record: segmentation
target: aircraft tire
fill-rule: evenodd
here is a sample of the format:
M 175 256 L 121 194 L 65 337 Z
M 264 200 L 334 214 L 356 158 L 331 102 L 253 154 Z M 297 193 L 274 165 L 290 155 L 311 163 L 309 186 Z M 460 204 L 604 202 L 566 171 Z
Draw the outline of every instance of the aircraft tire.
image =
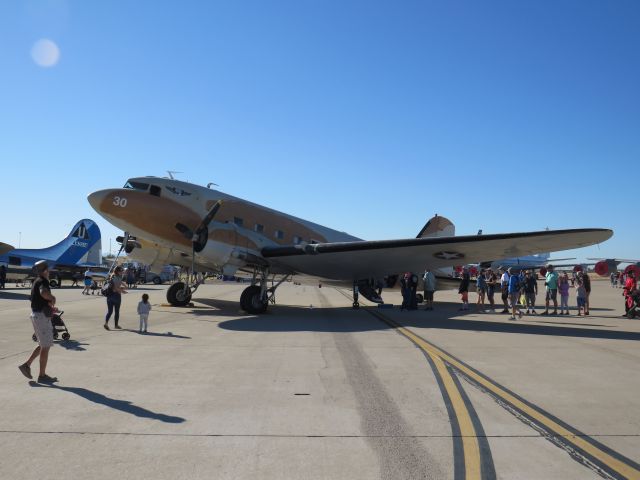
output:
M 158 285 L 162 283 L 161 277 L 157 276 L 153 278 L 152 283 L 156 285 Z
M 267 309 L 268 303 L 260 298 L 261 288 L 257 285 L 246 287 L 246 289 L 241 293 L 240 304 L 242 309 L 250 314 L 263 314 Z
M 424 298 L 422 294 L 417 294 L 416 296 L 416 300 L 418 304 L 420 304 L 424 302 Z
M 171 285 L 167 291 L 167 300 L 171 305 L 180 307 L 188 305 L 191 300 L 191 295 L 189 292 L 186 296 L 184 293 L 185 285 L 183 282 L 178 282 Z

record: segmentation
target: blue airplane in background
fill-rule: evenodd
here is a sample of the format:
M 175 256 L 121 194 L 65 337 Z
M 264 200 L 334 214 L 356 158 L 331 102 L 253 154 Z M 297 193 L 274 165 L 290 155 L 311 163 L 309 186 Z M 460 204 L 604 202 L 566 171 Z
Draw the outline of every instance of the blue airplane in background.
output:
M 102 265 L 101 234 L 98 225 L 90 219 L 83 219 L 76 223 L 68 236 L 60 242 L 50 247 L 39 249 L 11 249 L 9 244 L 0 243 L 0 265 L 4 265 L 7 269 L 7 281 L 19 281 L 31 277 L 34 263 L 40 260 L 47 260 L 51 273 L 50 279 L 53 286 L 58 286 L 61 278 L 70 278 L 74 273 L 82 271 L 89 267 L 96 267 Z

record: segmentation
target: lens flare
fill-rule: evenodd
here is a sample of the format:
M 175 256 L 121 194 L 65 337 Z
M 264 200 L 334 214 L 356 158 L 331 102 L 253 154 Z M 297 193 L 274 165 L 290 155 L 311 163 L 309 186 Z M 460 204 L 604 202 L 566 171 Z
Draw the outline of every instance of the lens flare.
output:
M 58 62 L 60 58 L 60 51 L 57 45 L 52 41 L 48 39 L 41 39 L 35 42 L 31 50 L 31 55 L 34 62 L 39 66 L 47 68 L 55 66 Z

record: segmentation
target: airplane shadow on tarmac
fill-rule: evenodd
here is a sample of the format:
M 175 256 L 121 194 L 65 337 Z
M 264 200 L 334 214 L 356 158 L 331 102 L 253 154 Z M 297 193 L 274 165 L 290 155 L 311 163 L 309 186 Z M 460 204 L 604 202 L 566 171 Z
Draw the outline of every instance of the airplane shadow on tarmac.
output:
M 400 320 L 403 326 L 421 328 L 553 336 L 604 339 L 640 341 L 640 332 L 612 330 L 613 326 L 606 328 L 580 328 L 584 327 L 606 327 L 599 324 L 566 322 L 567 317 L 558 317 L 559 322 L 552 321 L 556 316 L 529 316 L 517 321 L 507 321 L 508 316 L 495 314 L 506 322 L 458 318 L 464 313 L 457 310 L 459 304 L 442 302 L 436 305 L 436 310 L 428 312 L 421 310 L 403 312 Z M 393 327 L 369 315 L 363 315 L 367 309 L 378 310 L 374 307 L 364 307 L 359 310 L 354 310 L 350 307 L 312 308 L 278 305 L 270 307 L 271 315 L 247 316 L 220 321 L 217 326 L 224 329 L 238 331 L 273 332 L 328 332 L 343 333 L 385 330 Z M 217 310 L 198 310 L 191 313 L 200 316 L 238 316 L 238 302 L 210 299 L 197 299 L 197 301 L 213 307 Z M 528 323 L 534 321 L 545 325 Z
M 45 385 L 30 381 L 29 383 L 31 387 L 36 387 L 56 389 L 72 393 L 92 402 L 99 404 L 134 415 L 141 418 L 147 418 L 160 421 L 167 423 L 182 423 L 186 421 L 184 418 L 157 413 L 151 411 L 125 400 L 117 400 L 87 389 L 79 387 L 70 387 L 55 385 Z

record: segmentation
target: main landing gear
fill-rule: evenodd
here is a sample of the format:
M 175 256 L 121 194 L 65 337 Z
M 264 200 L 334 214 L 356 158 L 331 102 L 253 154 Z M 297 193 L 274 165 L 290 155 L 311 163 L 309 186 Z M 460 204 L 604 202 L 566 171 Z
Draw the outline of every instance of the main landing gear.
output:
M 248 313 L 256 315 L 266 312 L 269 303 L 275 303 L 275 292 L 278 286 L 288 279 L 289 275 L 285 275 L 278 283 L 267 288 L 267 280 L 269 273 L 268 268 L 256 268 L 253 275 L 252 284 L 243 291 L 240 298 L 240 304 L 242 309 Z
M 178 306 L 182 307 L 188 305 L 191 300 L 193 293 L 197 287 L 196 285 L 190 287 L 183 282 L 178 282 L 171 285 L 167 291 L 167 300 L 170 304 L 174 306 Z

